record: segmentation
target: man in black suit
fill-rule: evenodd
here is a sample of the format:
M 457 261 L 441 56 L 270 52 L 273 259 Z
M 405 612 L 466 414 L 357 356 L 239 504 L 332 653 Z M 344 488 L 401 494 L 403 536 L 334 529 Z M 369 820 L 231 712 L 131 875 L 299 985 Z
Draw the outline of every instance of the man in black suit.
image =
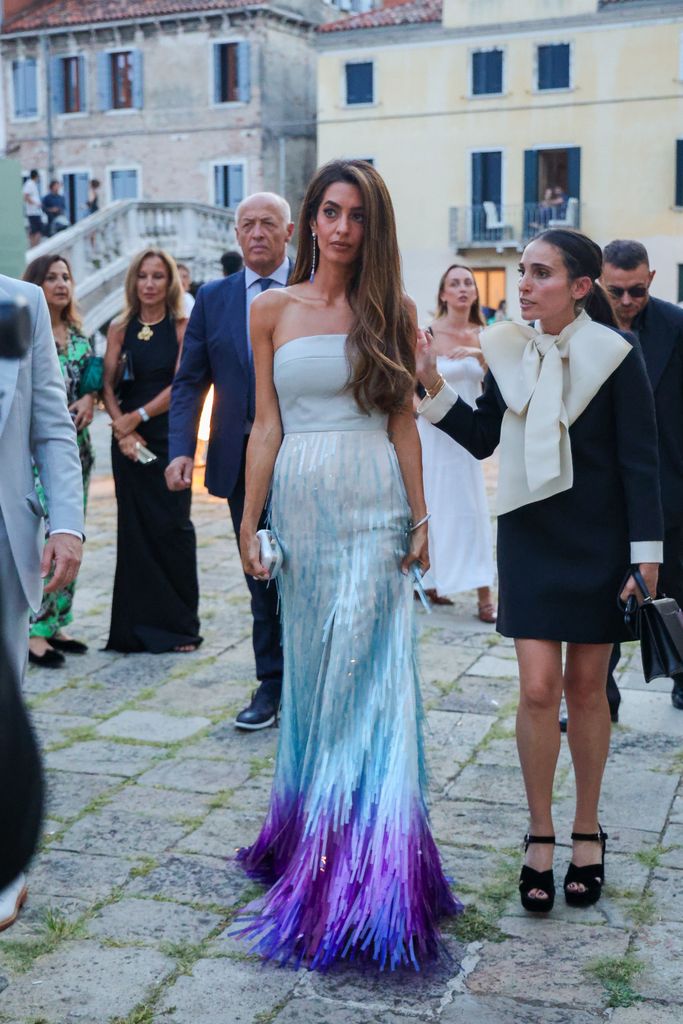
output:
M 255 383 L 247 316 L 252 299 L 268 287 L 285 287 L 291 270 L 285 249 L 293 231 L 289 206 L 282 197 L 264 191 L 245 198 L 236 209 L 236 236 L 244 257 L 245 268 L 225 278 L 204 284 L 199 290 L 185 334 L 180 365 L 173 383 L 169 422 L 169 462 L 165 478 L 170 491 L 191 487 L 198 425 L 204 399 L 211 383 L 215 386 L 206 468 L 206 486 L 211 494 L 227 499 L 238 544 L 245 496 L 245 459 L 248 437 L 254 418 Z M 280 701 L 283 669 L 276 587 L 245 576 L 251 595 L 253 643 L 259 687 L 252 696 L 251 703 L 238 714 L 234 725 L 245 730 L 259 730 L 274 724 Z
M 656 271 L 650 269 L 648 254 L 643 244 L 633 240 L 614 240 L 605 247 L 601 283 L 606 290 L 620 329 L 631 332 L 639 340 L 654 394 L 659 440 L 660 482 L 665 525 L 664 560 L 660 571 L 659 584 L 663 593 L 674 598 L 683 606 L 683 309 L 671 303 L 652 297 L 648 292 Z M 610 666 L 607 687 L 613 718 L 620 701 L 620 695 L 613 674 L 620 655 L 620 647 L 616 645 Z M 671 698 L 674 707 L 683 711 L 683 676 L 674 676 Z

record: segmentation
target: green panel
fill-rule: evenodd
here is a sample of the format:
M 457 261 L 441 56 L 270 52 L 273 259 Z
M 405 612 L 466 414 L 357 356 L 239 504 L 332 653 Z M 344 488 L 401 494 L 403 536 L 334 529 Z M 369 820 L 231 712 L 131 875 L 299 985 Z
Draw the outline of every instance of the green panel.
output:
M 16 160 L 0 159 L 0 223 L 2 227 L 0 231 L 0 273 L 17 278 L 21 277 L 25 266 L 25 255 L 27 247 L 27 238 L 23 213 L 21 166 Z

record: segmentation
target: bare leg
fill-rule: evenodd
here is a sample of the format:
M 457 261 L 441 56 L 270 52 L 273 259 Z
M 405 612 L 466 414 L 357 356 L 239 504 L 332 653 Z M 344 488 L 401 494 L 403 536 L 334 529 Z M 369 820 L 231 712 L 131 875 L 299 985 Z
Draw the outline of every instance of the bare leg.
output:
M 492 623 L 496 621 L 496 611 L 492 599 L 490 587 L 486 586 L 477 588 L 478 612 L 478 617 L 483 621 Z
M 568 740 L 574 768 L 576 787 L 576 808 L 573 831 L 585 833 L 598 833 L 598 805 L 603 774 L 608 753 L 611 729 L 609 709 L 604 685 L 612 644 L 568 644 L 565 674 L 565 693 L 568 711 Z M 572 862 L 579 867 L 600 862 L 601 855 L 600 843 L 576 841 L 573 846 Z M 580 892 L 584 890 L 584 885 L 572 883 L 570 888 Z
M 553 641 L 518 639 L 515 643 L 520 675 L 520 698 L 517 715 L 517 743 L 529 809 L 531 834 L 554 835 L 552 813 L 552 788 L 560 745 L 558 714 L 563 685 L 561 643 Z M 554 848 L 550 845 L 533 844 L 529 846 L 524 862 L 540 872 L 551 868 Z M 530 895 L 537 898 L 543 895 L 541 890 L 531 890 Z

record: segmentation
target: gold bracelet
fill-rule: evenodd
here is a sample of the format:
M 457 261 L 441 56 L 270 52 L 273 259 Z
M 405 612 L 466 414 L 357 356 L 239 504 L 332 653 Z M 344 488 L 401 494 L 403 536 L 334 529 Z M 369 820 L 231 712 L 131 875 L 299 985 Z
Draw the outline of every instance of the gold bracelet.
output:
M 446 383 L 445 379 L 443 375 L 439 374 L 438 380 L 435 386 L 431 391 L 425 387 L 425 392 L 427 397 L 431 400 L 435 398 L 441 391 L 444 387 Z

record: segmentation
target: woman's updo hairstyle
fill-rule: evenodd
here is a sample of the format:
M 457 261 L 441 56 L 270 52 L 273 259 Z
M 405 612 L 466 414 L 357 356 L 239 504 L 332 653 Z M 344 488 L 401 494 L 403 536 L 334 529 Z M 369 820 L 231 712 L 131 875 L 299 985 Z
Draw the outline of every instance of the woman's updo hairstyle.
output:
M 589 277 L 592 282 L 592 288 L 587 297 L 577 304 L 577 314 L 583 309 L 595 321 L 611 327 L 617 326 L 608 298 L 598 281 L 602 270 L 603 258 L 601 249 L 593 240 L 579 231 L 563 228 L 545 230 L 537 236 L 536 240 L 542 241 L 554 246 L 560 252 L 570 280 L 573 281 L 581 277 Z

